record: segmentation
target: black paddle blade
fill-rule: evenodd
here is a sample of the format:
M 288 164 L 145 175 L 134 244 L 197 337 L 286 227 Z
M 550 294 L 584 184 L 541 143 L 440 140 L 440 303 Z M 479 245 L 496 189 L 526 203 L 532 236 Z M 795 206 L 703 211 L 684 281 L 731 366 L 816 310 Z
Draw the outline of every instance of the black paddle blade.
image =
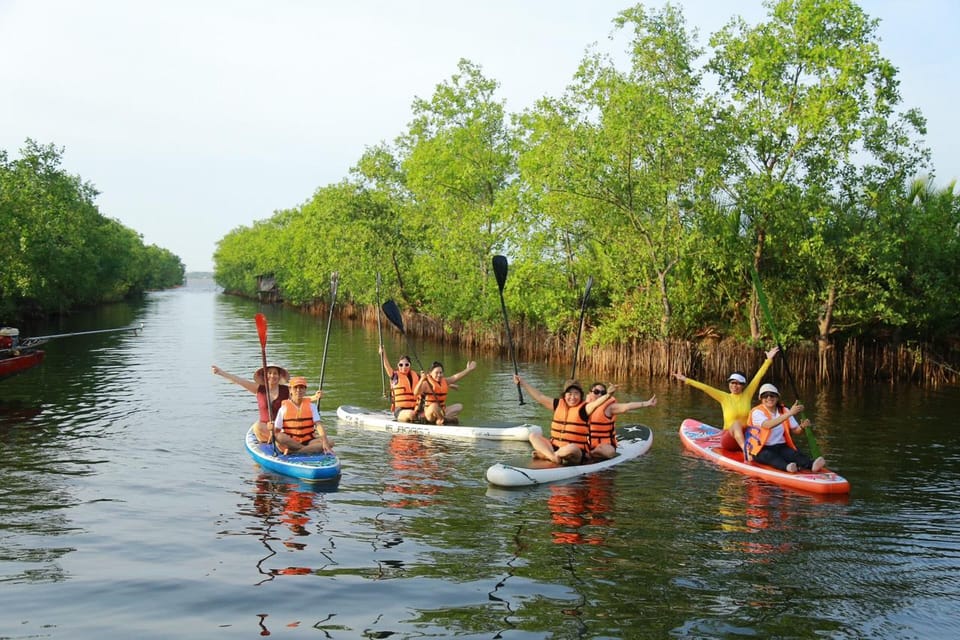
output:
M 398 328 L 401 333 L 405 333 L 404 330 L 402 315 L 396 303 L 391 298 L 383 303 L 382 308 L 383 312 L 391 323 Z
M 587 282 L 585 288 L 584 296 L 583 297 L 582 308 L 586 307 L 590 294 L 591 289 L 593 284 L 593 276 L 588 276 Z
M 508 270 L 508 265 L 507 258 L 502 255 L 494 255 L 492 261 L 493 268 L 499 289 L 502 293 L 506 281 Z

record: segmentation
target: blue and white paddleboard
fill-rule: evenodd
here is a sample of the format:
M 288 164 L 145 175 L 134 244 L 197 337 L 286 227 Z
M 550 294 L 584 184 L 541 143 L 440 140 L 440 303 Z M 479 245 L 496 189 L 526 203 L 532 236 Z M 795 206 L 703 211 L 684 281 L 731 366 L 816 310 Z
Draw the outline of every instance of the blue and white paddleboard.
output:
M 260 443 L 251 427 L 246 436 L 245 443 L 248 452 L 257 463 L 266 470 L 312 482 L 324 482 L 337 480 L 341 472 L 341 466 L 339 458 L 333 454 L 295 454 L 289 455 L 275 454 L 274 447 L 271 443 Z

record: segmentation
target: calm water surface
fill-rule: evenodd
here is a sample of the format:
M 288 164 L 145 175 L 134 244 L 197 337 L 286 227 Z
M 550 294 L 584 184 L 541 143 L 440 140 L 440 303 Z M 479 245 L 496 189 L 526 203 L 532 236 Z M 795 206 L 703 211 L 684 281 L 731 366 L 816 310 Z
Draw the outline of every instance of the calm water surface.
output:
M 960 515 L 957 508 L 960 465 L 953 429 L 958 389 L 927 391 L 898 387 L 808 392 L 807 406 L 831 465 L 852 482 L 849 498 L 823 500 L 721 471 L 683 453 L 676 431 L 685 416 L 717 421 L 719 408 L 700 393 L 666 380 L 624 382 L 623 397 L 641 400 L 656 392 L 660 405 L 632 415 L 655 430 L 655 446 L 646 457 L 578 482 L 513 491 L 489 488 L 483 471 L 496 460 L 530 455 L 522 443 L 470 443 L 372 432 L 336 422 L 336 405 L 384 406 L 375 332 L 334 323 L 330 341 L 321 406 L 345 468 L 338 486 L 317 488 L 264 473 L 246 455 L 241 440 L 256 411 L 253 396 L 209 372 L 211 363 L 247 377 L 260 365 L 260 349 L 253 318 L 258 306 L 219 294 L 209 280 L 196 278 L 184 289 L 150 294 L 143 304 L 117 306 L 81 315 L 41 333 L 60 333 L 145 323 L 143 334 L 102 334 L 53 341 L 42 367 L 0 383 L 0 452 L 5 470 L 0 488 L 0 638 L 249 638 L 263 636 L 326 638 L 956 638 L 960 632 Z M 467 405 L 463 420 L 546 421 L 538 405 L 519 406 L 508 361 L 417 343 L 420 360 L 444 359 L 448 371 L 459 371 L 471 356 L 480 363 L 455 394 Z M 321 366 L 326 321 L 279 309 L 264 309 L 269 321 L 267 355 L 317 384 Z M 521 363 L 522 370 L 543 391 L 554 392 L 565 372 Z M 392 358 L 407 350 L 401 336 L 384 322 L 385 343 Z

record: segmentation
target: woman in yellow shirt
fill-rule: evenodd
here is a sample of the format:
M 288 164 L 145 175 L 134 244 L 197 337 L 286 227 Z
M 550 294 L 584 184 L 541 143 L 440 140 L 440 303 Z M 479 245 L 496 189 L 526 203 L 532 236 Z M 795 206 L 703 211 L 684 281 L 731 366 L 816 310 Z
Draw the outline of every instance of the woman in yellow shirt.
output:
M 752 407 L 752 399 L 763 377 L 769 368 L 775 356 L 779 351 L 777 346 L 767 351 L 765 361 L 748 385 L 744 373 L 736 371 L 727 378 L 729 393 L 698 381 L 687 378 L 683 373 L 677 372 L 673 374 L 676 379 L 702 391 L 721 404 L 723 416 L 723 432 L 720 445 L 725 449 L 733 451 L 744 450 L 744 427 L 747 423 Z

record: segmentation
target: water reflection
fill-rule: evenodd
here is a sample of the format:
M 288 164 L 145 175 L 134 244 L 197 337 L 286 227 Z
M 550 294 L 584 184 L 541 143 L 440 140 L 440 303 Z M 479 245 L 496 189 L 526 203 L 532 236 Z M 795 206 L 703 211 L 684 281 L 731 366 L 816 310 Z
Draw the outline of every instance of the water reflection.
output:
M 718 489 L 718 511 L 721 530 L 732 535 L 725 537 L 722 546 L 726 551 L 745 554 L 744 559 L 751 562 L 769 562 L 774 556 L 796 550 L 797 541 L 790 531 L 816 525 L 816 519 L 835 515 L 832 511 L 817 509 L 817 504 L 848 504 L 848 495 L 828 495 L 810 494 L 779 487 L 754 478 L 745 478 L 727 474 Z
M 550 494 L 547 500 L 547 507 L 555 529 L 551 533 L 551 538 L 554 544 L 580 544 L 599 545 L 604 543 L 606 529 L 614 524 L 611 514 L 613 502 L 613 474 L 592 474 L 575 483 L 549 486 Z
M 25 423 L 27 423 L 39 415 L 42 410 L 42 405 L 38 402 L 34 400 L 19 400 L 7 401 L 0 399 L 0 439 L 5 440 L 13 435 L 13 430 L 20 427 Z
M 384 479 L 384 494 L 387 506 L 401 508 L 430 506 L 437 502 L 437 498 L 447 476 L 447 470 L 440 464 L 447 450 L 442 442 L 416 434 L 397 434 L 392 436 L 388 446 L 388 454 L 393 475 Z
M 267 563 L 279 553 L 273 546 L 278 540 L 289 552 L 303 552 L 308 549 L 310 536 L 321 534 L 326 503 L 323 495 L 337 488 L 327 483 L 315 485 L 271 474 L 263 473 L 255 479 L 252 497 L 252 510 L 248 512 L 241 511 L 239 515 L 255 517 L 260 520 L 259 524 L 247 528 L 256 534 L 268 553 L 256 563 L 257 571 L 267 577 L 256 584 L 261 584 L 282 575 L 302 575 L 320 572 L 335 563 L 331 556 L 332 544 L 327 539 L 327 546 L 318 550 L 311 558 L 318 556 L 325 561 L 319 566 L 314 567 L 297 564 L 282 566 L 271 566 Z

